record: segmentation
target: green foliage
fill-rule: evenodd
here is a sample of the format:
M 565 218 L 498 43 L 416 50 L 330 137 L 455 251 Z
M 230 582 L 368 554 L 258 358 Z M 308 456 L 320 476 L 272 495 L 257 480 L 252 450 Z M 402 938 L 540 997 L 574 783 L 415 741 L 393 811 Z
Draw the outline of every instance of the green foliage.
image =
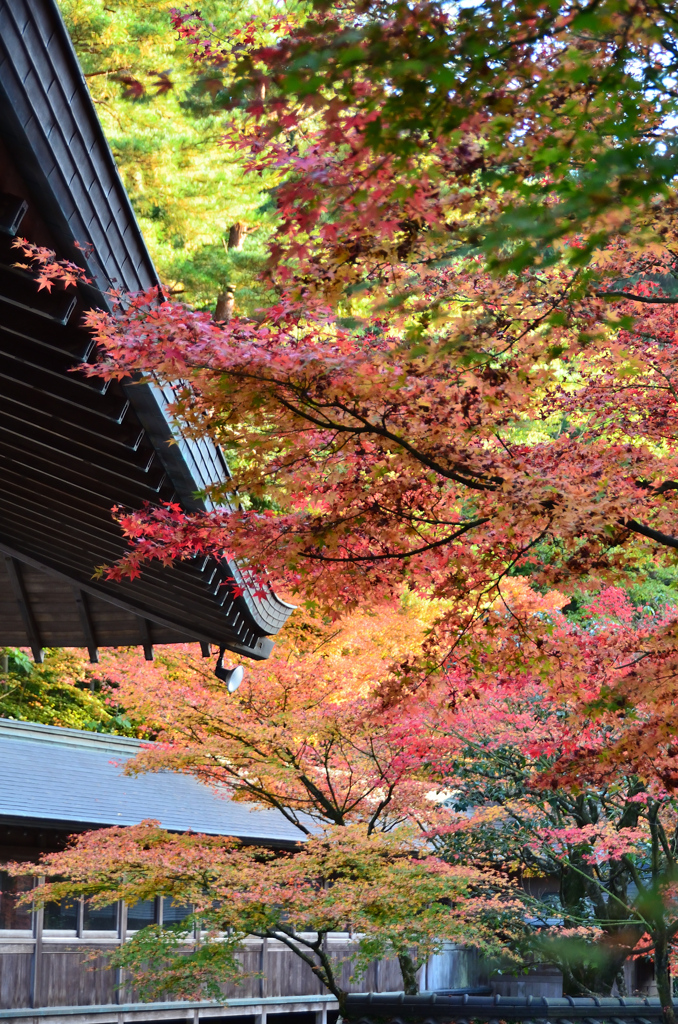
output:
M 625 588 L 633 605 L 638 608 L 644 608 L 651 612 L 661 611 L 665 606 L 675 607 L 678 602 L 678 565 L 673 564 L 663 565 L 657 560 L 656 564 L 652 563 L 642 568 L 636 573 L 629 573 L 629 582 Z
M 109 691 L 95 682 L 93 674 L 79 652 L 67 649 L 46 649 L 44 664 L 38 666 L 21 649 L 8 647 L 0 650 L 0 717 L 92 731 L 136 736 L 137 729 L 121 708 L 114 706 L 109 699 Z
M 625 961 L 643 934 L 644 922 L 633 887 L 637 877 L 632 857 L 627 854 L 608 859 L 591 860 L 592 847 L 585 830 L 610 819 L 617 836 L 638 825 L 642 805 L 635 800 L 642 788 L 633 778 L 625 785 L 578 794 L 562 788 L 540 792 L 534 778 L 557 760 L 553 755 L 532 760 L 513 747 L 487 749 L 475 743 L 463 752 L 456 765 L 457 786 L 448 806 L 477 820 L 473 828 L 459 829 L 443 839 L 441 853 L 452 863 L 481 863 L 485 867 L 523 879 L 530 926 L 512 939 L 527 962 L 550 963 L 563 972 L 566 995 L 611 994 L 613 984 L 623 984 L 621 973 Z M 572 832 L 560 845 L 546 840 L 549 828 Z M 520 712 L 518 703 L 510 710 Z
M 662 615 L 667 608 L 675 608 L 678 604 L 678 564 L 664 564 L 659 556 L 643 558 L 637 566 L 627 566 L 618 584 L 626 593 L 632 606 L 636 611 L 637 622 L 649 616 Z M 580 625 L 591 625 L 595 620 L 588 609 L 600 592 L 600 587 L 596 586 L 587 590 L 579 588 L 575 589 L 563 610 L 569 620 Z
M 58 0 L 107 137 L 151 254 L 167 287 L 193 305 L 213 308 L 218 294 L 226 288 L 234 289 L 238 313 L 250 313 L 266 300 L 256 280 L 265 260 L 264 241 L 274 224 L 275 210 L 269 194 L 274 182 L 243 174 L 238 160 L 219 144 L 224 124 L 224 79 L 221 71 L 208 72 L 195 66 L 183 41 L 178 40 L 168 17 L 174 0 Z M 234 24 L 246 15 L 246 8 L 232 0 L 207 0 L 200 8 L 221 39 L 227 39 Z M 228 230 L 238 220 L 247 226 L 243 251 L 227 251 Z M 257 3 L 257 14 L 266 16 L 266 4 Z
M 193 915 L 180 924 L 164 928 L 154 925 L 142 929 L 111 954 L 108 964 L 132 973 L 139 996 L 148 1000 L 175 998 L 183 998 L 189 993 L 218 1001 L 223 1000 L 223 986 L 225 982 L 242 982 L 245 977 L 257 976 L 243 971 L 242 961 L 238 954 L 244 935 L 232 931 L 221 933 L 217 941 L 208 941 L 196 946 L 192 935 L 196 919 Z M 148 964 L 153 964 L 153 970 L 148 970 Z

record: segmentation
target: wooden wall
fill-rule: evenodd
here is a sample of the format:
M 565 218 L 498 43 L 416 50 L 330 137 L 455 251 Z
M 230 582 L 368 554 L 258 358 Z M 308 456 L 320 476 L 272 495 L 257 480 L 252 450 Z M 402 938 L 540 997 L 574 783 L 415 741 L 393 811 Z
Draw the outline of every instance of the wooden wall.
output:
M 136 1002 L 138 998 L 130 986 L 122 985 L 118 990 L 116 973 L 106 966 L 106 953 L 117 944 L 110 941 L 60 941 L 56 939 L 0 938 L 0 1008 L 75 1006 Z M 241 983 L 224 985 L 224 996 L 234 998 L 268 998 L 283 996 L 324 994 L 325 990 L 307 965 L 281 944 L 273 941 L 249 940 L 242 952 L 244 971 L 263 975 L 245 978 Z M 332 951 L 338 960 L 345 960 L 341 970 L 343 985 L 353 991 L 395 991 L 403 986 L 397 961 L 384 961 L 372 964 L 364 978 L 356 985 L 349 982 L 351 971 L 348 948 L 340 942 L 332 944 Z

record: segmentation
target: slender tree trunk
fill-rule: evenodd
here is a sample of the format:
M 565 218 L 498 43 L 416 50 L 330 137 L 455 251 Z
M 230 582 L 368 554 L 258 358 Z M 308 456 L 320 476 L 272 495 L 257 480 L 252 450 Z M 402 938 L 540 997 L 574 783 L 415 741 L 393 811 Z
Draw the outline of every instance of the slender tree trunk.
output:
M 233 291 L 229 289 L 218 295 L 213 318 L 215 322 L 228 322 L 231 318 L 233 314 L 235 304 Z
M 214 322 L 227 322 L 232 318 L 235 307 L 235 302 L 234 293 L 231 288 L 227 288 L 218 295 L 216 306 L 213 316 Z M 247 225 L 243 222 L 238 221 L 230 227 L 228 238 L 227 249 L 239 251 L 242 250 L 244 241 L 247 231 Z
M 417 995 L 419 990 L 416 974 L 416 967 L 410 956 L 406 954 L 400 954 L 398 958 L 404 985 L 404 991 L 406 995 Z
M 663 931 L 656 940 L 654 961 L 655 965 L 655 977 L 660 1001 L 663 1011 L 663 1018 L 664 1024 L 677 1024 L 673 1002 L 669 955 L 669 944 Z
M 242 250 L 247 229 L 246 224 L 242 222 L 237 222 L 230 227 L 228 241 L 228 249 L 234 249 L 237 251 Z

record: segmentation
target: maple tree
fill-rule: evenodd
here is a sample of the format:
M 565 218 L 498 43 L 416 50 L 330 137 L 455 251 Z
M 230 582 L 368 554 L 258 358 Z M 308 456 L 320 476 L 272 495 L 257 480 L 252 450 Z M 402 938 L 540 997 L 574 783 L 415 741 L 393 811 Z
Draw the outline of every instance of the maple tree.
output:
M 232 118 L 226 141 L 251 172 L 276 172 L 279 227 L 270 243 L 269 282 L 280 298 L 253 318 L 230 316 L 224 324 L 152 293 L 127 300 L 117 316 L 94 312 L 88 317 L 103 354 L 93 373 L 153 372 L 177 386 L 175 411 L 187 431 L 216 437 L 231 457 L 236 480 L 219 494 L 237 508 L 187 516 L 178 506 L 118 514 L 132 553 L 109 574 L 136 573 L 148 558 L 237 555 L 254 573 L 266 566 L 275 583 L 338 614 L 364 601 L 390 600 L 405 585 L 458 603 L 448 614 L 464 627 L 492 599 L 499 581 L 548 542 L 557 549 L 547 564 L 535 565 L 535 582 L 564 585 L 593 572 L 610 576 L 635 557 L 639 537 L 673 548 L 674 455 L 665 424 L 672 414 L 673 300 L 675 292 L 670 230 L 675 164 L 668 121 L 672 111 L 673 19 L 660 5 L 631 6 L 615 3 L 550 6 L 482 4 L 449 12 L 430 4 L 348 4 L 338 16 L 321 5 L 248 25 L 220 42 L 196 12 L 174 14 L 175 26 L 193 46 L 196 65 L 230 76 Z
M 356 614 L 337 626 L 298 621 L 270 662 L 252 666 L 237 693 L 228 696 L 200 659 L 184 650 L 162 650 L 157 664 L 147 665 L 133 652 L 105 652 L 102 671 L 121 687 L 115 693 L 136 718 L 145 718 L 161 742 L 142 751 L 127 771 L 181 770 L 229 791 L 235 798 L 282 811 L 311 842 L 321 827 L 323 857 L 379 855 L 384 871 L 378 882 L 393 916 L 365 923 L 364 890 L 347 880 L 340 911 L 363 938 L 351 954 L 357 973 L 374 956 L 398 955 L 407 989 L 416 991 L 416 968 L 448 936 L 515 965 L 547 960 L 563 968 L 570 994 L 609 993 L 628 957 L 654 957 L 659 992 L 667 998 L 678 930 L 674 884 L 677 825 L 674 699 L 658 705 L 647 681 L 673 688 L 677 620 L 674 607 L 634 609 L 623 591 L 610 587 L 592 600 L 574 623 L 561 612 L 569 598 L 557 592 L 538 594 L 520 577 L 506 581 L 500 598 L 431 684 L 403 696 L 399 673 L 417 666 L 417 655 L 440 608 L 415 601 L 371 615 Z M 176 932 L 146 931 L 122 954 L 125 964 L 150 994 L 165 985 L 178 994 L 197 993 L 238 975 L 237 944 L 253 925 L 252 904 L 283 905 L 270 893 L 292 869 L 264 850 L 242 849 L 228 841 L 172 836 L 148 823 L 137 830 L 103 831 L 78 840 L 73 850 L 34 869 L 69 877 L 40 895 L 138 899 L 161 892 L 183 902 L 194 900 L 193 869 L 209 860 L 213 870 L 206 892 L 246 902 L 233 920 L 232 946 L 220 953 L 208 944 L 195 950 L 195 975 L 184 959 L 192 919 Z M 459 897 L 451 920 L 439 921 L 440 906 L 427 918 L 432 891 L 416 875 L 401 884 L 388 866 L 391 837 L 447 860 L 461 875 L 453 876 Z M 306 880 L 284 905 L 290 941 L 321 911 L 303 865 L 293 868 Z M 338 916 L 317 922 L 302 951 L 312 959 L 321 949 L 320 977 L 341 1000 L 343 990 L 322 941 L 324 931 L 345 930 Z M 517 880 L 559 878 L 560 891 L 545 904 L 515 887 Z M 397 901 L 414 884 L 425 916 L 414 939 L 410 903 Z M 543 649 L 531 659 L 526 625 L 535 624 Z M 258 918 L 256 934 L 274 935 L 280 920 Z M 246 874 L 252 859 L 257 865 L 257 889 Z M 396 949 L 395 933 L 414 946 Z M 243 890 L 231 895 L 232 877 L 237 877 Z M 394 678 L 399 699 L 391 701 Z
M 526 901 L 534 928 L 521 937 L 525 956 L 558 964 L 570 995 L 625 992 L 623 965 L 628 958 L 654 958 L 655 978 L 667 1021 L 674 1021 L 671 977 L 677 953 L 678 915 L 675 886 L 678 845 L 674 705 L 676 608 L 634 608 L 621 588 L 607 588 L 591 601 L 579 622 L 570 621 L 561 611 L 568 599 L 555 593 L 541 597 L 516 579 L 495 608 L 491 640 L 457 655 L 455 673 L 448 674 L 448 711 L 431 754 L 437 776 L 448 788 L 449 825 L 437 825 L 438 839 L 451 863 L 468 863 L 522 879 L 532 897 Z M 541 632 L 552 677 L 545 685 L 542 659 L 531 661 L 518 651 L 526 636 L 517 632 L 510 610 L 523 604 L 523 621 L 548 616 L 550 630 Z
M 654 340 L 675 334 L 672 306 L 652 314 L 652 330 L 621 328 L 572 359 L 545 360 L 541 336 L 532 340 L 529 353 L 474 367 L 450 355 L 450 344 L 441 328 L 437 349 L 413 355 L 399 334 L 348 331 L 331 319 L 319 324 L 294 304 L 275 307 L 263 323 L 235 320 L 215 326 L 208 317 L 146 295 L 133 300 L 119 320 L 95 312 L 89 317 L 106 356 L 95 372 L 123 374 L 142 367 L 173 381 L 190 379 L 190 386 L 178 387 L 176 407 L 188 430 L 213 433 L 233 454 L 239 498 L 236 509 L 189 515 L 172 506 L 118 514 L 131 545 L 130 555 L 109 574 L 136 573 L 146 560 L 204 555 L 239 557 L 252 568 L 266 566 L 276 584 L 311 599 L 335 614 L 366 600 L 390 600 L 405 584 L 468 608 L 469 595 L 482 608 L 504 575 L 532 559 L 536 583 L 567 585 L 594 573 L 611 576 L 635 556 L 640 536 L 673 549 L 672 514 L 675 469 L 671 435 L 673 347 Z M 539 544 L 554 543 L 550 560 L 539 564 Z
M 350 931 L 352 969 L 359 978 L 374 958 L 398 957 L 408 992 L 416 989 L 416 970 L 447 940 L 470 942 L 499 954 L 507 951 L 500 932 L 510 930 L 516 901 L 506 886 L 477 870 L 450 866 L 431 854 L 410 830 L 367 835 L 362 825 L 331 828 L 306 840 L 296 852 L 286 854 L 240 844 L 233 840 L 198 835 L 172 836 L 150 821 L 136 826 L 108 829 L 77 837 L 68 851 L 43 857 L 39 867 L 31 865 L 32 874 L 68 875 L 69 882 L 49 882 L 26 897 L 40 901 L 76 895 L 89 897 L 95 905 L 108 905 L 121 897 L 132 903 L 160 892 L 194 908 L 190 917 L 171 929 L 145 928 L 115 953 L 115 962 L 128 969 L 145 994 L 168 993 L 191 998 L 204 994 L 221 998 L 220 982 L 243 976 L 236 950 L 247 935 L 276 938 L 301 958 L 343 1007 L 346 994 L 341 981 L 341 966 L 325 945 L 328 933 Z M 194 923 L 199 922 L 200 943 L 190 943 Z M 26 865 L 14 865 L 13 872 L 26 871 Z
M 101 671 L 115 688 L 115 697 L 135 721 L 144 721 L 159 743 L 142 751 L 126 770 L 147 771 L 170 768 L 190 772 L 211 786 L 226 786 L 233 797 L 277 809 L 299 829 L 300 838 L 320 826 L 362 823 L 369 833 L 393 829 L 395 822 L 424 820 L 432 814 L 426 743 L 415 756 L 409 735 L 418 718 L 409 721 L 402 708 L 385 706 L 385 695 L 409 673 L 422 674 L 421 653 L 426 636 L 439 611 L 434 604 L 406 598 L 397 605 L 354 615 L 334 626 L 298 614 L 268 661 L 249 665 L 238 691 L 230 696 L 213 673 L 212 665 L 197 655 L 190 645 L 158 650 L 155 664 L 145 663 L 136 651 L 102 653 Z
M 101 670 L 132 717 L 157 734 L 157 740 L 124 766 L 127 772 L 171 770 L 187 772 L 237 799 L 278 810 L 299 828 L 300 848 L 289 854 L 222 838 L 171 835 L 150 821 L 134 828 L 102 830 L 72 839 L 72 847 L 29 868 L 31 874 L 67 877 L 30 892 L 38 902 L 70 895 L 92 899 L 100 906 L 122 897 L 130 903 L 161 893 L 195 909 L 175 930 L 145 928 L 116 954 L 115 963 L 128 969 L 145 994 L 171 991 L 180 996 L 219 995 L 219 984 L 243 974 L 237 950 L 246 934 L 279 939 L 304 960 L 342 1005 L 346 994 L 341 965 L 327 943 L 328 933 L 346 932 L 352 975 L 359 978 L 375 958 L 397 957 L 407 992 L 417 992 L 417 971 L 446 940 L 473 945 L 494 957 L 513 958 L 507 936 L 522 929 L 522 898 L 512 881 L 487 870 L 445 863 L 436 854 L 422 829 L 432 827 L 439 813 L 427 766 L 426 717 L 414 702 L 409 717 L 384 705 L 391 678 L 417 655 L 439 608 L 409 597 L 397 607 L 355 615 L 338 626 L 299 618 L 270 660 L 251 666 L 237 692 L 229 695 L 202 660 L 187 649 L 160 649 L 155 664 L 142 663 L 134 651 L 102 652 Z M 192 946 L 192 928 L 200 921 L 200 942 Z M 422 735 L 418 754 L 411 746 L 416 728 Z

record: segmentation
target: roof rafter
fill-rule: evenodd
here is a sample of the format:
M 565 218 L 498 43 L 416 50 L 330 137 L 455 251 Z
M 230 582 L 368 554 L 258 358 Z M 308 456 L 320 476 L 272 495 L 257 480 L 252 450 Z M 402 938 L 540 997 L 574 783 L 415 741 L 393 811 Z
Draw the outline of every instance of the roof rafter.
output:
M 87 603 L 87 597 L 84 591 L 79 588 L 74 588 L 74 594 L 83 633 L 90 660 L 93 663 L 99 663 L 99 654 L 95 637 L 94 630 Z
M 185 439 L 171 417 L 172 389 L 148 379 L 105 382 L 77 371 L 83 360 L 92 359 L 92 339 L 81 325 L 83 313 L 92 308 L 110 309 L 109 282 L 128 292 L 144 291 L 160 284 L 104 135 L 55 0 L 0 0 L 0 474 L 0 553 L 13 558 L 14 576 L 24 582 L 24 596 L 16 596 L 9 576 L 0 570 L 0 604 L 10 589 L 21 615 L 10 610 L 0 621 L 0 644 L 31 632 L 31 647 L 82 645 L 83 639 L 94 661 L 99 647 L 142 645 L 147 658 L 152 658 L 154 644 L 199 642 L 206 657 L 214 646 L 254 659 L 268 658 L 275 636 L 293 609 L 267 588 L 257 588 L 257 596 L 244 584 L 236 564 L 216 559 L 195 559 L 163 566 L 153 562 L 136 580 L 110 578 L 99 567 L 116 563 L 126 551 L 125 539 L 111 514 L 112 506 L 135 509 L 170 501 L 192 511 L 211 507 L 204 495 L 229 479 L 228 467 L 216 444 Z M 45 294 L 27 272 L 18 270 L 10 238 L 20 227 L 23 237 L 83 266 L 92 284 Z
M 25 627 L 28 643 L 31 648 L 35 663 L 43 664 L 44 656 L 37 624 L 33 612 L 28 594 L 23 581 L 20 562 L 12 556 L 6 556 L 6 565 L 12 588 Z

